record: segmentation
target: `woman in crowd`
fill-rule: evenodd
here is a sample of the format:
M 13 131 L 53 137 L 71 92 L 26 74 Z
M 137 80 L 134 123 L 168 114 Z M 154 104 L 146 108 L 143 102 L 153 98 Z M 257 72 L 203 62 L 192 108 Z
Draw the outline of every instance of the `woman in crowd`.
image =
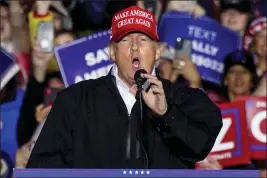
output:
M 252 95 L 254 91 L 257 87 L 257 83 L 258 79 L 256 71 L 256 67 L 254 63 L 254 58 L 252 54 L 248 52 L 244 51 L 236 51 L 227 55 L 224 63 L 225 67 L 222 79 L 222 95 L 226 102 L 231 102 L 235 100 L 239 96 L 248 96 Z M 224 169 L 252 169 L 256 168 L 261 169 L 261 174 L 266 175 L 266 169 L 264 169 L 262 161 L 253 161 L 251 161 L 255 164 L 245 165 L 238 165 L 233 167 L 225 168 Z M 219 162 L 213 159 L 208 157 L 207 159 L 199 164 L 201 169 L 222 169 L 222 167 Z
M 44 91 L 46 87 L 53 88 L 63 88 L 64 86 L 62 81 L 61 76 L 58 70 L 57 64 L 52 63 L 49 71 L 48 68 L 49 64 L 53 57 L 53 53 L 44 53 L 41 49 L 37 41 L 36 41 L 35 45 L 33 49 L 32 58 L 32 68 L 33 72 L 28 83 L 27 89 L 25 93 L 23 105 L 22 104 L 20 117 L 18 122 L 17 133 L 17 137 L 18 145 L 21 146 L 29 141 L 37 125 L 36 117 L 35 116 L 35 112 L 36 108 L 41 108 L 47 115 L 51 107 L 42 108 L 41 106 L 38 107 L 39 104 L 42 104 L 44 96 Z M 76 39 L 76 35 L 72 31 L 65 30 L 58 32 L 55 36 L 55 45 L 59 45 L 67 43 Z
M 24 168 L 26 165 L 32 149 L 44 122 L 51 108 L 51 105 L 44 105 L 44 96 L 46 88 L 55 88 L 60 89 L 64 88 L 64 86 L 58 67 L 56 63 L 51 62 L 53 58 L 53 53 L 44 53 L 41 49 L 37 41 L 33 49 L 32 60 L 33 72 L 28 83 L 27 89 L 25 93 L 24 99 L 17 127 L 17 141 L 20 148 L 17 152 L 16 161 L 16 168 Z M 55 45 L 62 45 L 75 40 L 77 36 L 74 32 L 67 30 L 60 30 L 55 36 Z M 34 134 L 34 141 L 32 138 Z M 49 69 L 49 63 L 51 67 Z
M 267 54 L 266 40 L 266 17 L 262 17 L 255 19 L 250 25 L 248 28 L 248 29 L 244 38 L 244 49 L 251 51 L 254 55 L 257 68 L 257 73 L 259 77 L 266 75 Z

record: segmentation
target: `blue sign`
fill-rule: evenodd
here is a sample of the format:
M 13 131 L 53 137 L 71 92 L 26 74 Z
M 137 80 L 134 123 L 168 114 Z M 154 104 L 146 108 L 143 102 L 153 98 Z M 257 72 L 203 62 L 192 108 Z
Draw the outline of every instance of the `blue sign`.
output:
M 16 95 L 16 99 L 12 101 L 2 104 L 1 107 L 0 118 L 1 118 L 0 122 L 1 142 L 1 161 L 4 166 L 3 170 L 7 171 L 8 172 L 4 172 L 9 174 L 12 169 L 14 168 L 16 156 L 17 148 L 18 150 L 17 143 L 17 136 L 16 138 L 17 132 L 17 124 L 19 117 L 21 105 L 23 101 L 24 93 L 21 89 L 17 89 Z
M 172 177 L 191 177 L 189 178 L 196 177 L 221 177 L 225 178 L 227 177 L 231 178 L 236 177 L 244 178 L 247 177 L 251 178 L 255 178 L 260 176 L 259 170 L 137 170 L 109 169 L 103 170 L 105 169 L 68 169 L 70 170 L 64 169 L 51 169 L 53 170 L 45 169 L 15 169 L 13 176 L 15 178 L 20 178 L 25 177 L 29 178 L 34 177 L 34 178 L 43 177 L 41 178 L 48 177 L 66 177 L 64 178 L 71 177 L 104 177 L 108 178 L 108 177 L 112 178 L 117 177 L 159 177 L 165 178 Z
M 0 86 L 0 90 L 4 88 L 4 87 L 13 76 L 20 70 L 18 65 L 15 60 L 14 57 L 2 48 L 0 48 L 0 81 L 1 85 Z
M 225 55 L 240 48 L 241 42 L 240 36 L 236 33 L 222 26 L 215 21 L 205 16 L 200 18 L 195 18 L 188 14 L 173 11 L 165 13 L 162 17 L 161 22 L 159 28 L 159 34 L 161 42 L 167 42 L 171 46 L 175 47 L 177 38 L 192 40 L 192 54 L 191 58 L 200 73 L 203 80 L 209 81 L 214 83 L 220 85 L 221 81 L 221 75 L 224 69 L 224 65 L 223 63 Z
M 108 45 L 110 38 L 110 30 L 99 32 L 94 34 L 74 41 L 67 44 L 62 45 L 55 48 L 55 53 L 60 70 L 65 86 L 67 87 L 72 84 L 85 80 L 98 78 L 107 74 L 113 63 L 109 58 L 107 45 Z

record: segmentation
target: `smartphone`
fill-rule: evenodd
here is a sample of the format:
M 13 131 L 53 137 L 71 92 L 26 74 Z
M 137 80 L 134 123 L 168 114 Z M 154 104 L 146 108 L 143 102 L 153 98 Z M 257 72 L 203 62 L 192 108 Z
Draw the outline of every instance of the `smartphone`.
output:
M 58 93 L 59 92 L 63 89 L 57 88 L 46 88 L 44 94 L 44 105 L 47 106 L 52 105 L 54 102 Z
M 177 59 L 181 59 L 180 56 L 184 56 L 190 59 L 191 59 L 192 49 L 192 41 L 187 39 L 183 39 L 179 37 L 176 40 L 175 54 L 175 58 Z
M 37 33 L 37 39 L 40 44 L 41 47 L 44 52 L 52 52 L 53 48 L 54 38 L 54 27 L 52 22 L 42 22 L 38 24 Z

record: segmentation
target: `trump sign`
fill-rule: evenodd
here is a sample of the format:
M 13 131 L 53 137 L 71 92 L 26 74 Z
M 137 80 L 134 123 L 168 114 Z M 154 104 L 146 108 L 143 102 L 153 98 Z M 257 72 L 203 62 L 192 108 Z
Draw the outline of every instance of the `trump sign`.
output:
M 249 145 L 248 140 L 247 127 L 245 111 L 245 103 L 242 101 L 238 102 L 223 104 L 219 105 L 221 112 L 223 120 L 223 126 L 220 132 L 210 153 L 209 156 L 218 160 L 223 167 L 227 167 L 231 166 L 244 164 L 248 164 L 250 160 L 249 151 Z
M 251 158 L 257 160 L 262 159 L 266 159 L 266 107 L 266 97 L 241 97 L 237 99 L 240 100 L 244 100 L 246 104 L 246 112 L 248 125 L 250 136 L 250 144 Z

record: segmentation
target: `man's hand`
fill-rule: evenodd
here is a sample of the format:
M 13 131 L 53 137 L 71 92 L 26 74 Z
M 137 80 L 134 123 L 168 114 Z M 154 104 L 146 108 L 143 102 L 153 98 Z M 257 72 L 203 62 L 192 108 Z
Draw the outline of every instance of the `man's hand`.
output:
M 167 103 L 163 86 L 162 82 L 155 76 L 148 74 L 141 74 L 141 77 L 146 78 L 151 85 L 151 87 L 149 91 L 147 92 L 143 90 L 142 93 L 144 101 L 146 104 L 155 114 L 160 115 L 164 115 L 167 111 Z
M 37 81 L 41 83 L 42 82 L 45 80 L 46 71 L 49 63 L 52 58 L 53 54 L 51 51 L 51 53 L 47 53 L 43 52 L 38 41 L 35 41 L 32 54 L 33 73 L 34 76 Z
M 46 106 L 46 107 L 42 104 L 41 104 L 37 106 L 36 109 L 35 114 L 36 120 L 39 124 L 43 122 L 45 120 L 49 113 L 52 107 L 50 106 Z
M 215 159 L 209 157 L 207 158 L 206 159 L 206 160 L 199 162 L 199 169 L 214 170 L 219 170 L 223 169 L 223 168 L 219 162 Z

